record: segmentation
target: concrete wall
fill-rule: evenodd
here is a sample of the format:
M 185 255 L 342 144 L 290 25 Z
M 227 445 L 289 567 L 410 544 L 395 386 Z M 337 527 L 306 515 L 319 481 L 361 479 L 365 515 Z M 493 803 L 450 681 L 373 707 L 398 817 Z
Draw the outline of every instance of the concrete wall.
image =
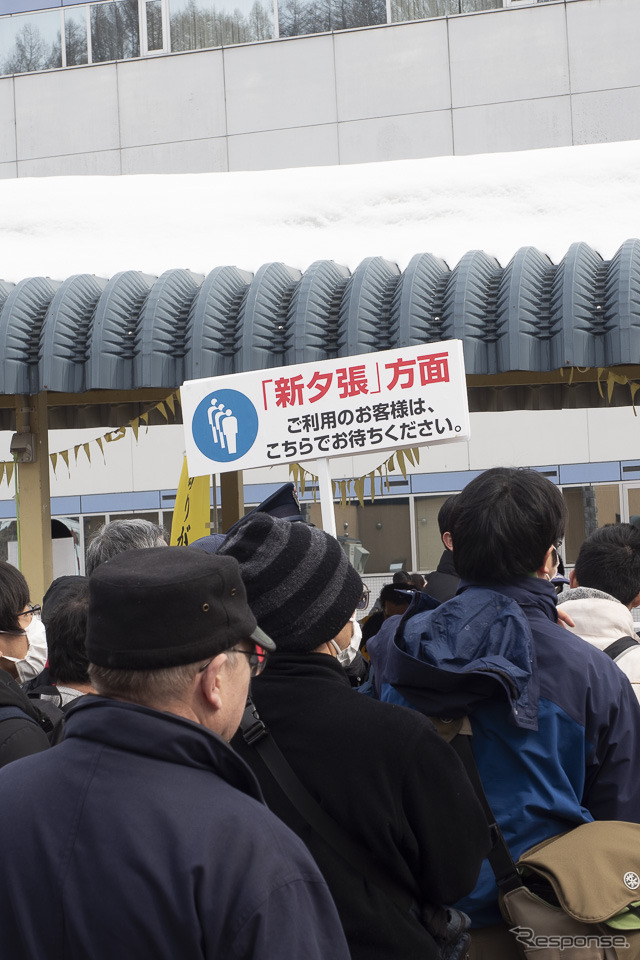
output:
M 177 173 L 280 168 L 517 150 L 640 138 L 640 4 L 635 0 L 564 0 L 539 5 L 323 35 L 40 73 L 0 79 L 0 177 L 96 174 Z

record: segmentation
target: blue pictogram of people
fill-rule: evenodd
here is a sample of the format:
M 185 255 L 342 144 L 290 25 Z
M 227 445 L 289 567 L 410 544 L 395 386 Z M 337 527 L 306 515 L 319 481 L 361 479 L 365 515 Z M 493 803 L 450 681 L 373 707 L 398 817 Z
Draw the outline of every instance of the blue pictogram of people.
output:
M 209 394 L 200 402 L 193 416 L 192 427 L 193 438 L 199 450 L 209 459 L 220 462 L 229 462 L 243 457 L 252 447 L 258 432 L 258 416 L 252 401 L 244 394 L 234 390 L 222 389 Z

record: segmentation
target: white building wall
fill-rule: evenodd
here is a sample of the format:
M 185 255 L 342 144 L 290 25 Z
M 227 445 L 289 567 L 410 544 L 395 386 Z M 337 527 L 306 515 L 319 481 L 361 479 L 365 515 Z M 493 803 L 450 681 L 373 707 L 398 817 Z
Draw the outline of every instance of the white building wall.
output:
M 593 409 L 567 409 L 560 411 L 512 411 L 499 413 L 470 413 L 471 441 L 422 447 L 418 467 L 408 467 L 409 474 L 461 473 L 482 470 L 495 466 L 538 467 L 597 462 L 630 461 L 640 448 L 640 417 L 634 416 L 631 406 Z M 120 441 L 104 444 L 104 458 L 93 440 L 106 434 L 104 429 L 58 430 L 50 432 L 50 453 L 71 449 L 69 470 L 62 459 L 58 458 L 56 472 L 50 471 L 51 497 L 64 497 L 177 489 L 184 453 L 183 428 L 177 424 L 140 429 L 137 443 L 130 428 Z M 331 462 L 334 478 L 353 478 L 369 472 L 387 458 L 379 453 L 367 456 L 334 458 Z M 290 479 L 286 464 L 263 469 L 247 470 L 243 475 L 245 485 L 282 483 Z M 11 432 L 0 432 L 0 461 L 8 461 Z M 76 462 L 73 452 L 74 445 L 90 442 L 91 462 L 81 448 Z M 14 492 L 4 480 L 0 485 L 0 501 L 10 500 Z
M 174 173 L 282 168 L 527 149 L 640 138 L 640 4 L 633 0 L 564 0 L 537 5 L 204 51 L 0 78 L 0 177 L 94 174 Z

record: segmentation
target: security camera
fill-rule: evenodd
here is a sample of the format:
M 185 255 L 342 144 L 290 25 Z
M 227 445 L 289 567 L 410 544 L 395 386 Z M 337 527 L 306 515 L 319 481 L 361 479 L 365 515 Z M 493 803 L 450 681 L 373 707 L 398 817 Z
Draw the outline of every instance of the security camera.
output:
M 34 462 L 36 458 L 35 447 L 35 436 L 31 433 L 16 433 L 11 437 L 10 448 L 10 452 L 18 463 L 30 463 Z

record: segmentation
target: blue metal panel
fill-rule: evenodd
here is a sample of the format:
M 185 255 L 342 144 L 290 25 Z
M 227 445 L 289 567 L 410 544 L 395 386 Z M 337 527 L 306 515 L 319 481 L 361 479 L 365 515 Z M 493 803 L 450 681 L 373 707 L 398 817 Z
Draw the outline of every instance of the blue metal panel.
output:
M 171 389 L 185 380 L 185 372 L 183 360 L 186 352 L 187 321 L 192 303 L 204 278 L 188 271 L 179 269 L 166 271 L 153 285 L 141 311 L 135 346 L 134 371 L 134 381 L 137 387 L 165 387 Z
M 63 0 L 3 0 L 0 13 L 5 14 L 26 13 L 49 9 L 59 8 L 62 4 Z M 73 0 L 76 4 L 80 0 Z
M 501 327 L 498 343 L 498 364 L 500 370 L 525 370 L 529 371 L 554 369 L 552 357 L 551 344 L 554 330 L 550 310 L 550 300 L 555 268 L 549 259 L 533 247 L 526 247 L 519 250 L 505 269 L 500 288 L 500 301 L 507 320 Z
M 627 240 L 609 263 L 584 243 L 574 244 L 557 267 L 536 248 L 521 248 L 504 269 L 486 253 L 470 250 L 451 271 L 442 260 L 425 253 L 414 256 L 404 272 L 380 257 L 366 258 L 350 276 L 348 269 L 331 261 L 317 261 L 304 274 L 281 263 L 264 264 L 254 276 L 231 266 L 214 268 L 203 281 L 186 270 L 170 270 L 158 279 L 129 270 L 105 281 L 90 276 L 71 277 L 61 285 L 45 278 L 28 278 L 15 286 L 0 280 L 0 394 L 36 392 L 43 388 L 73 392 L 96 389 L 176 388 L 183 380 L 307 362 L 453 338 L 463 340 L 466 373 L 492 375 L 513 370 L 548 371 L 570 366 L 597 367 L 640 362 L 640 240 Z
M 350 276 L 348 269 L 331 261 L 317 261 L 308 268 L 294 290 L 289 310 L 288 327 L 292 332 L 292 341 L 284 359 L 287 365 L 322 360 L 336 357 L 339 343 L 339 310 Z
M 89 275 L 78 275 L 69 278 L 62 284 L 52 300 L 44 321 L 42 333 L 42 351 L 39 374 L 41 389 L 68 392 L 81 392 L 86 389 L 84 375 L 89 346 L 90 323 L 96 304 L 108 281 Z
M 599 482 L 616 483 L 620 481 L 620 462 L 596 462 L 592 463 L 559 465 L 559 483 L 564 484 L 587 484 Z
M 448 338 L 442 311 L 444 293 L 451 273 L 445 261 L 426 253 L 414 256 L 400 278 L 395 291 L 391 308 L 392 326 L 396 333 L 394 346 L 399 347 L 443 340 Z
M 584 243 L 576 243 L 571 246 L 566 256 L 559 266 L 552 296 L 554 317 L 558 322 L 559 333 L 554 339 L 556 368 L 565 365 L 591 367 L 604 365 L 604 313 L 602 305 L 604 291 L 598 291 L 603 259 Z
M 559 475 L 559 468 L 555 465 L 551 465 L 547 466 L 535 466 L 530 468 L 540 473 L 556 485 L 560 482 Z
M 55 497 L 51 498 L 51 512 L 52 516 L 78 516 L 81 512 L 81 500 L 80 496 L 70 496 L 68 497 Z
M 302 273 L 281 263 L 272 263 L 261 266 L 250 286 L 239 317 L 242 325 L 241 348 L 238 369 L 243 371 L 269 368 L 284 365 L 289 333 L 287 328 L 288 308 L 296 285 L 301 278 Z
M 131 389 L 135 387 L 134 360 L 139 317 L 155 278 L 131 270 L 116 275 L 109 281 L 100 298 L 94 315 L 89 344 L 89 355 L 86 371 L 86 381 L 88 389 Z
M 231 266 L 217 267 L 209 273 L 201 285 L 192 303 L 187 325 L 186 353 L 184 358 L 185 379 L 194 379 L 218 376 L 234 373 L 234 360 L 238 347 L 240 335 L 239 312 L 253 278 L 252 274 Z
M 621 247 L 611 262 L 605 288 L 605 305 L 607 328 L 605 339 L 605 365 L 624 364 L 637 361 L 640 356 L 640 240 L 628 240 Z
M 460 472 L 421 474 L 411 475 L 411 488 L 413 494 L 428 493 L 454 493 L 463 489 L 471 480 L 480 475 L 481 471 L 460 471 Z
M 500 333 L 497 311 L 497 293 L 502 271 L 497 261 L 481 251 L 471 251 L 464 256 L 452 273 L 445 292 L 444 303 L 445 328 L 449 330 L 452 337 L 463 341 L 465 365 L 467 373 L 492 374 L 499 372 L 496 344 Z
M 96 513 L 129 512 L 136 510 L 160 510 L 160 491 L 131 492 L 116 494 L 83 495 L 81 499 L 82 513 Z
M 13 289 L 15 285 L 4 281 L 0 281 L 0 312 L 7 298 Z
M 15 503 L 15 499 L 12 498 L 7 500 L 0 500 L 0 519 L 15 519 L 16 515 Z
M 43 277 L 36 277 L 20 281 L 9 294 L 0 313 L 0 356 L 1 360 L 0 391 L 4 394 L 34 394 L 39 392 L 38 371 L 38 361 L 40 357 L 40 337 L 45 314 L 60 284 Z
M 395 345 L 395 332 L 392 326 L 393 319 L 391 306 L 400 275 L 397 265 L 377 256 L 363 260 L 347 283 L 339 314 L 339 356 L 350 356 L 387 349 Z

